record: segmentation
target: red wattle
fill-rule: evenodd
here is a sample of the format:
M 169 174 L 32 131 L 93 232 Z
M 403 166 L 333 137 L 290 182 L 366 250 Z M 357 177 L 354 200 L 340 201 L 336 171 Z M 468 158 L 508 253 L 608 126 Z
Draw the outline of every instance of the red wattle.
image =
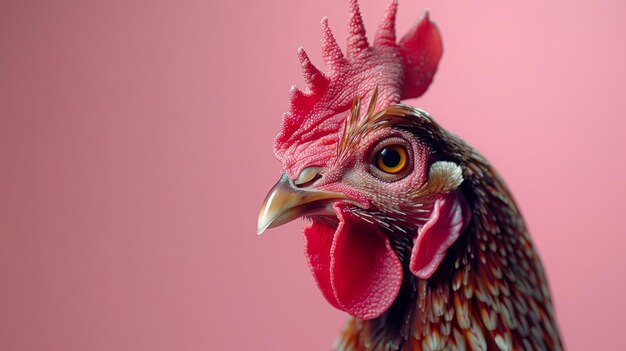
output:
M 327 225 L 315 222 L 305 229 L 305 251 L 310 267 L 320 289 L 327 300 L 333 305 L 359 319 L 372 319 L 378 317 L 390 307 L 399 292 L 403 275 L 401 263 L 390 245 L 388 237 L 375 226 L 360 219 L 352 214 L 337 207 L 336 211 L 340 224 L 335 232 Z
M 331 253 L 331 281 L 335 295 L 342 309 L 359 319 L 372 319 L 378 317 L 388 309 L 396 298 L 401 285 L 403 274 L 401 263 L 390 245 L 388 237 L 375 226 L 364 221 L 348 212 L 342 212 L 339 227 L 335 236 Z
M 328 302 L 336 308 L 341 309 L 334 295 L 330 279 L 331 254 L 331 248 L 335 232 L 334 228 L 316 221 L 313 221 L 304 228 L 305 254 L 311 271 L 321 292 Z

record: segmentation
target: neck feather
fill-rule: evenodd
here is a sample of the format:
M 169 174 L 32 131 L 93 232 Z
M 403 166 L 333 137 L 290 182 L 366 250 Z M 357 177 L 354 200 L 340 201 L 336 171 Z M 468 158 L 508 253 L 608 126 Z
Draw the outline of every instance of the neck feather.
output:
M 433 276 L 427 280 L 417 279 L 406 267 L 403 285 L 395 303 L 379 318 L 366 321 L 350 318 L 336 342 L 334 350 L 525 350 L 562 350 L 548 287 L 539 257 L 533 246 L 522 218 L 507 188 L 488 163 L 468 146 L 465 151 L 458 161 L 464 165 L 465 181 L 462 186 L 472 209 L 472 220 L 456 243 L 450 248 L 444 261 Z

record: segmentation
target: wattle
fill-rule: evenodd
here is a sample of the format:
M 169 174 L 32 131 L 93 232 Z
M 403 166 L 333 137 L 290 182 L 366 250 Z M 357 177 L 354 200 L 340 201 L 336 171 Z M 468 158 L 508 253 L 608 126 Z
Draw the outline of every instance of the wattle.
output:
M 339 223 L 336 229 L 325 223 L 314 220 L 304 229 L 305 247 L 305 254 L 314 277 L 325 298 L 334 306 L 360 319 L 372 319 L 378 317 L 390 307 L 399 292 L 403 275 L 401 262 L 391 247 L 388 237 L 374 225 L 364 221 L 345 209 L 343 204 L 335 204 L 335 211 Z

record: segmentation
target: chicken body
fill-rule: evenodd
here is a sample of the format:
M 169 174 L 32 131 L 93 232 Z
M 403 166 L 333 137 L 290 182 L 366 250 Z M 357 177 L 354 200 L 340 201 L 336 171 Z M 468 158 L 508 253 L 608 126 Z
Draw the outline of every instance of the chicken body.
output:
M 330 73 L 322 73 L 311 62 L 303 48 L 298 51 L 308 92 L 292 87 L 289 111 L 284 115 L 281 130 L 274 143 L 275 154 L 283 165 L 283 175 L 267 196 L 259 213 L 258 233 L 301 217 L 308 218 L 304 230 L 305 254 L 314 278 L 322 294 L 330 304 L 352 316 L 335 343 L 334 350 L 562 350 L 546 277 L 522 218 L 509 191 L 490 164 L 467 144 L 435 123 L 426 112 L 400 104 L 400 100 L 417 97 L 424 93 L 432 80 L 442 53 L 440 33 L 427 14 L 396 44 L 394 25 L 397 3 L 392 0 L 370 47 L 356 0 L 350 0 L 348 47 L 344 56 L 329 28 L 327 19 L 322 20 L 322 55 Z

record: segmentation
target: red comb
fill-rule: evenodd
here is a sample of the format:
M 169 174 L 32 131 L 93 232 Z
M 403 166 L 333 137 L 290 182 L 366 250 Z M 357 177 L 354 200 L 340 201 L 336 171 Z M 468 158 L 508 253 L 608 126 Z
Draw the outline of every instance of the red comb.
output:
M 274 143 L 275 152 L 290 176 L 296 177 L 302 168 L 313 165 L 322 165 L 335 156 L 339 133 L 348 115 L 354 96 L 366 102 L 377 86 L 379 93 L 375 109 L 380 110 L 403 99 L 415 98 L 423 94 L 432 80 L 442 53 L 441 39 L 436 26 L 430 20 L 427 11 L 417 24 L 396 44 L 395 19 L 398 0 L 391 1 L 375 36 L 373 47 L 368 43 L 357 0 L 349 0 L 350 9 L 347 48 L 345 57 L 329 28 L 327 18 L 322 19 L 322 56 L 329 73 L 323 73 L 312 64 L 304 49 L 298 48 L 298 54 L 309 92 L 303 92 L 294 86 L 290 91 L 290 110 L 283 115 L 282 128 Z

